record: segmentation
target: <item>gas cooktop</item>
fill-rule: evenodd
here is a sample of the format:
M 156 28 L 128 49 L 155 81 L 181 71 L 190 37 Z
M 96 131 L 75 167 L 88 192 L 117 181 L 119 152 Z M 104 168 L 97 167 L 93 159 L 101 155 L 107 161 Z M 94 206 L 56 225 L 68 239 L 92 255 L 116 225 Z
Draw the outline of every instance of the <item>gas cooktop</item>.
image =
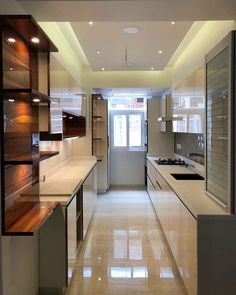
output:
M 157 160 L 154 161 L 159 165 L 176 165 L 185 166 L 186 164 L 187 163 L 183 160 L 179 158 L 160 158 Z

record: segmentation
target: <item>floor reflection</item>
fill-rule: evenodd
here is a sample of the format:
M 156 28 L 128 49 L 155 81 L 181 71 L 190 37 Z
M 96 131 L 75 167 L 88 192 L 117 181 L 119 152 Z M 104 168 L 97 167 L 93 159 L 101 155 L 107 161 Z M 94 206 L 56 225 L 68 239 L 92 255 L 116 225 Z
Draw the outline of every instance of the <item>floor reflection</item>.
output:
M 148 196 L 145 191 L 124 191 L 112 190 L 108 194 L 99 196 L 97 208 L 86 239 L 79 253 L 75 272 L 70 285 L 67 295 L 73 295 L 108 294 L 115 295 L 124 294 L 171 295 L 186 294 L 181 281 L 177 273 L 175 264 L 172 261 L 168 251 L 166 243 Z

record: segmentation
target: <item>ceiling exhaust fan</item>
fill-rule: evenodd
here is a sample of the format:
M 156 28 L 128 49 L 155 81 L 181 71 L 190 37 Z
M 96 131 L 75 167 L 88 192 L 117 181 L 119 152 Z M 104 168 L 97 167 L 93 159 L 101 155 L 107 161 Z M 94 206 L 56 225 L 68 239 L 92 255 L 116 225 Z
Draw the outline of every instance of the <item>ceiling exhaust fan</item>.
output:
M 126 48 L 125 51 L 125 61 L 123 65 L 124 66 L 127 68 L 129 68 L 133 66 L 135 64 L 133 62 L 129 62 L 128 59 L 128 53 Z

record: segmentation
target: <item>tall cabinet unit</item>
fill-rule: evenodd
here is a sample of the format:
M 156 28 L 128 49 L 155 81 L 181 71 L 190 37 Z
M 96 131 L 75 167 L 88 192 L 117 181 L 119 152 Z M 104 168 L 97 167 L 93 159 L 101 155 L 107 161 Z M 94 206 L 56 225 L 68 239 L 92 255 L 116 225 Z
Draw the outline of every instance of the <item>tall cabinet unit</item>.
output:
M 93 94 L 92 97 L 92 151 L 93 155 L 97 157 L 98 162 L 97 167 L 97 185 L 98 193 L 105 193 L 109 188 L 109 148 L 108 125 L 108 104 L 107 100 L 103 99 L 102 95 L 97 94 Z
M 235 129 L 236 125 L 235 114 L 236 109 L 235 100 L 235 86 L 236 48 L 236 31 L 232 31 L 229 35 L 216 46 L 206 57 L 206 144 L 206 192 L 230 212 L 235 214 Z
M 39 152 L 39 103 L 45 102 L 49 100 L 49 57 L 50 51 L 57 51 L 57 49 L 47 37 L 31 16 L 23 15 L 25 16 L 0 16 L 0 128 L 1 162 L 1 185 L 2 219 L 2 234 L 7 235 L 21 234 L 28 235 L 34 233 L 53 210 L 56 205 L 52 203 L 39 203 L 39 161 L 56 154 L 52 152 Z

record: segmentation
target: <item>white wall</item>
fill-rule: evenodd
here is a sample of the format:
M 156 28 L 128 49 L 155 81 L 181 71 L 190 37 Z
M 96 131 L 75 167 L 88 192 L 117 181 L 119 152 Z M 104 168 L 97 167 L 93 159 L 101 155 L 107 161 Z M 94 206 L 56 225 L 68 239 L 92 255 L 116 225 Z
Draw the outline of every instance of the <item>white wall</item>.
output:
M 144 185 L 144 174 L 145 156 L 145 152 L 136 151 L 117 151 L 111 150 L 110 157 L 110 174 L 111 172 L 110 179 L 111 185 Z

